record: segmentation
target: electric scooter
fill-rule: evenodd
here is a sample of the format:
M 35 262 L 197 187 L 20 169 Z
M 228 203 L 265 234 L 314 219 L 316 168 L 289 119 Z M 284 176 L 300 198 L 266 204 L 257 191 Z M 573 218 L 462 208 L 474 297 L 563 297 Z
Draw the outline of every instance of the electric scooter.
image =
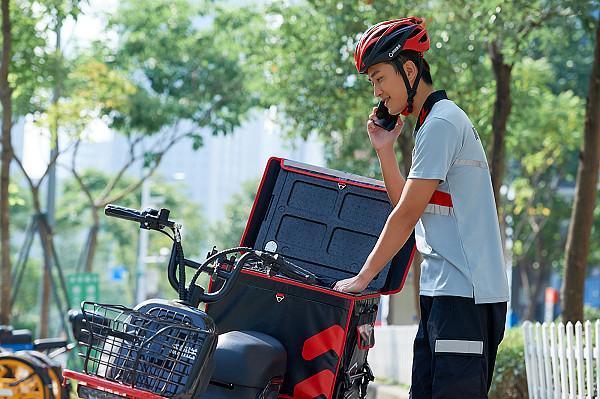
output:
M 276 254 L 244 247 L 237 247 L 218 252 L 214 249 L 202 264 L 185 258 L 180 233 L 181 225 L 169 219 L 169 209 L 146 209 L 141 211 L 108 204 L 105 209 L 106 215 L 139 223 L 139 228 L 158 231 L 174 241 L 167 269 L 168 282 L 178 292 L 179 300 L 152 299 L 142 302 L 132 309 L 119 305 L 83 302 L 80 315 L 71 318 L 74 334 L 82 347 L 83 371 L 64 370 L 65 379 L 77 382 L 79 398 L 118 399 L 123 397 L 145 399 L 176 398 L 225 399 L 277 399 L 286 371 L 287 355 L 284 347 L 278 340 L 266 334 L 253 331 L 231 331 L 220 335 L 214 321 L 198 306 L 218 302 L 229 294 L 238 279 L 242 267 L 261 268 L 271 275 L 278 274 L 309 283 L 316 282 L 316 276 Z M 196 283 L 202 274 L 210 276 L 210 287 L 206 290 Z M 186 287 L 186 268 L 197 269 Z

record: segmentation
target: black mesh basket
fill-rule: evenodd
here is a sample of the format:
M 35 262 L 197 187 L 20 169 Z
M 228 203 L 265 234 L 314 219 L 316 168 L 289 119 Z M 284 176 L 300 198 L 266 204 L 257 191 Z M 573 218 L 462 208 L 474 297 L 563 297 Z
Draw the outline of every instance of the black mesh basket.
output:
M 188 314 L 173 309 L 156 307 L 152 312 L 142 312 L 121 306 L 83 302 L 82 307 L 84 318 L 80 339 L 83 348 L 81 355 L 84 359 L 84 373 L 168 397 L 192 391 L 205 359 L 203 348 L 207 337 L 215 332 L 194 326 Z

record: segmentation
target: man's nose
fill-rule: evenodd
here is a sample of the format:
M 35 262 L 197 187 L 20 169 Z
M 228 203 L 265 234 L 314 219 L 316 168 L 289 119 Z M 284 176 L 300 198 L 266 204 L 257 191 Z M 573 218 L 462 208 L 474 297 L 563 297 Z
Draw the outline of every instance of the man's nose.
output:
M 382 92 L 381 88 L 377 85 L 375 85 L 373 86 L 374 96 L 377 97 L 381 97 Z

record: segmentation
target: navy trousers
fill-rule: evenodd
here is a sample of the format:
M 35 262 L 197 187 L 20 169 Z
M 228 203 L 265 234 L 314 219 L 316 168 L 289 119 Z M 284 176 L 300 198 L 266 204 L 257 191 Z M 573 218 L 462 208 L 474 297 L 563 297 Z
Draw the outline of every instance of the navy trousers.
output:
M 414 343 L 414 353 L 410 399 L 487 399 L 493 373 L 498 346 L 502 340 L 504 333 L 507 307 L 507 303 L 475 304 L 474 299 L 450 296 L 420 296 L 421 319 Z

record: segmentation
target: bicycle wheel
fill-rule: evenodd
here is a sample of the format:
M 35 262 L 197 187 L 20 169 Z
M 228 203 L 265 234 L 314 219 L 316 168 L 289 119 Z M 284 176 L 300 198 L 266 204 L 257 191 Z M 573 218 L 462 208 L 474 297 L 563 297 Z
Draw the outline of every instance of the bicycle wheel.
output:
M 47 384 L 44 381 L 46 378 L 40 374 L 44 372 L 31 361 L 14 356 L 2 356 L 0 359 L 0 396 L 8 396 L 12 399 L 48 399 L 51 394 Z
M 68 396 L 67 388 L 62 385 L 63 380 L 62 375 L 62 369 L 59 363 L 55 361 L 45 354 L 37 351 L 29 351 L 17 352 L 16 355 L 24 354 L 27 356 L 32 357 L 44 364 L 47 373 L 51 381 L 52 387 L 53 399 L 66 399 Z

